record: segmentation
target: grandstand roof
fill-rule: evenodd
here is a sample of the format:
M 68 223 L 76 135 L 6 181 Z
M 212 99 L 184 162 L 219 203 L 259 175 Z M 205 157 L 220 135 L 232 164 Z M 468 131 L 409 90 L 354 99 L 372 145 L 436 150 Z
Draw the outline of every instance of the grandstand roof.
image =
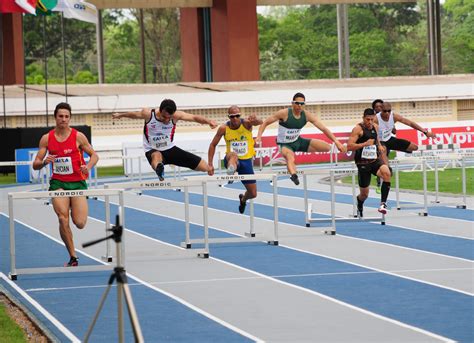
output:
M 345 79 L 284 81 L 264 81 L 213 83 L 139 84 L 68 85 L 68 101 L 76 113 L 108 113 L 116 111 L 133 110 L 143 107 L 155 107 L 165 98 L 170 98 L 175 100 L 179 108 L 186 109 L 209 108 L 221 108 L 236 104 L 243 106 L 287 106 L 295 92 L 304 92 L 308 104 L 325 104 L 370 103 L 377 97 L 388 101 L 417 101 L 463 99 L 474 99 L 474 74 L 458 75 Z M 20 115 L 24 113 L 24 93 L 22 85 L 6 86 L 6 103 L 7 115 Z M 28 85 L 27 94 L 27 109 L 29 115 L 45 114 L 45 94 L 43 85 Z M 48 108 L 50 112 L 58 102 L 65 101 L 65 90 L 63 85 L 48 85 Z

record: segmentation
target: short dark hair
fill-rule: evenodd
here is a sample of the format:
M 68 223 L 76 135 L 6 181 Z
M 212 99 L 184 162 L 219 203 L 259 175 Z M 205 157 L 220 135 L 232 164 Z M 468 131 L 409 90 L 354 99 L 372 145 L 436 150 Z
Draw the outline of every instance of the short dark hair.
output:
M 168 113 L 170 114 L 174 114 L 175 113 L 177 108 L 176 104 L 173 100 L 169 99 L 165 99 L 161 102 L 160 107 L 160 112 L 164 110 Z
M 375 111 L 371 108 L 368 108 L 364 110 L 364 112 L 363 116 L 375 115 Z
M 69 111 L 70 115 L 72 115 L 71 107 L 68 103 L 62 102 L 58 104 L 57 104 L 54 111 L 54 117 L 56 117 L 57 113 L 60 109 L 65 109 Z
M 293 101 L 297 98 L 301 98 L 305 99 L 304 93 L 303 95 L 301 92 L 299 92 L 297 93 L 293 96 Z
M 372 104 L 372 109 L 375 109 L 375 105 L 378 103 L 382 103 L 383 105 L 384 101 L 381 99 L 377 99 L 373 101 Z

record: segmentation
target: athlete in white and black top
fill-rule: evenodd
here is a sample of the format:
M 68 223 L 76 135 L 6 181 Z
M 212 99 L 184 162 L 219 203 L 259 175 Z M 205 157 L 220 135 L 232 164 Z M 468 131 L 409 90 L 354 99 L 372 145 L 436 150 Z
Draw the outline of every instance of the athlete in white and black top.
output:
M 369 108 L 364 110 L 363 118 L 363 122 L 356 125 L 352 131 L 347 144 L 347 151 L 355 151 L 355 155 L 354 159 L 358 169 L 358 180 L 360 193 L 357 197 L 358 216 L 363 217 L 363 202 L 368 198 L 371 175 L 379 176 L 383 179 L 381 199 L 381 203 L 378 212 L 385 214 L 388 212 L 386 203 L 390 189 L 390 185 L 391 173 L 387 164 L 387 157 L 385 154 L 385 149 L 380 143 L 377 137 L 377 132 L 378 128 L 375 122 L 375 113 L 373 109 Z
M 156 109 L 144 108 L 140 111 L 120 113 L 115 113 L 112 115 L 113 119 L 118 119 L 124 117 L 134 119 L 141 119 L 145 120 L 143 132 L 143 145 L 147 159 L 161 181 L 164 181 L 164 164 L 170 164 L 204 172 L 208 172 L 208 164 L 198 156 L 183 150 L 175 146 L 174 139 L 176 124 L 179 120 L 196 122 L 202 124 L 207 124 L 213 129 L 217 127 L 216 122 L 208 119 L 200 115 L 196 115 L 177 110 L 175 102 L 170 99 L 165 99 L 160 104 L 159 113 Z
M 381 109 L 376 116 L 376 124 L 378 124 L 378 136 L 381 142 L 387 148 L 387 156 L 390 150 L 402 151 L 408 153 L 418 150 L 418 146 L 414 143 L 404 139 L 396 138 L 394 133 L 395 123 L 400 122 L 417 130 L 424 133 L 428 137 L 435 137 L 435 134 L 423 128 L 415 122 L 404 117 L 392 111 L 392 105 L 388 102 L 382 102 Z

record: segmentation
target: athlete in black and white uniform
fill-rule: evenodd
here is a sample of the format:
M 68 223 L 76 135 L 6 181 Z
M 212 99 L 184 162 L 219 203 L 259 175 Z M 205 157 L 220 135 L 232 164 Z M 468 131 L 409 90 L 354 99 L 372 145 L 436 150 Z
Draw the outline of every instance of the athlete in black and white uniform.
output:
M 377 137 L 377 132 L 378 128 L 375 123 L 375 112 L 370 107 L 364 111 L 363 118 L 363 122 L 356 125 L 352 131 L 347 144 L 347 151 L 355 151 L 354 159 L 358 169 L 358 180 L 360 193 L 357 197 L 357 206 L 359 216 L 363 217 L 363 202 L 367 199 L 369 192 L 369 187 L 371 179 L 371 175 L 376 175 L 383 179 L 382 187 L 381 202 L 378 211 L 381 213 L 386 214 L 388 210 L 386 204 L 390 188 L 391 173 L 387 164 L 387 158 L 385 154 L 385 149 L 380 143 Z
M 376 124 L 378 124 L 378 136 L 380 141 L 386 148 L 388 154 L 390 150 L 402 151 L 403 152 L 410 153 L 417 150 L 418 146 L 414 143 L 404 139 L 397 138 L 393 132 L 395 127 L 395 122 L 400 122 L 417 130 L 424 133 L 428 137 L 435 137 L 435 134 L 422 127 L 413 121 L 403 117 L 400 115 L 393 112 L 391 104 L 388 102 L 383 102 L 381 110 L 376 116 Z
M 160 105 L 159 112 L 154 109 L 144 108 L 140 111 L 133 112 L 117 113 L 112 114 L 114 120 L 124 117 L 134 119 L 141 119 L 145 120 L 143 132 L 143 145 L 147 159 L 161 181 L 164 181 L 164 164 L 172 164 L 177 166 L 186 167 L 197 171 L 208 172 L 208 164 L 198 156 L 183 150 L 175 146 L 174 139 L 176 124 L 179 120 L 190 121 L 208 125 L 213 129 L 217 127 L 216 122 L 208 119 L 200 115 L 196 115 L 176 110 L 176 105 L 174 101 L 170 99 L 164 99 Z

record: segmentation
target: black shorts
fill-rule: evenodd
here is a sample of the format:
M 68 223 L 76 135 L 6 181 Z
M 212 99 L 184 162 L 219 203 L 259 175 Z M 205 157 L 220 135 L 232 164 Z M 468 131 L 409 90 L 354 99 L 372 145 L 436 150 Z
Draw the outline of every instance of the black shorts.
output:
M 408 152 L 407 150 L 409 146 L 412 143 L 409 141 L 404 139 L 400 139 L 395 137 L 391 137 L 389 140 L 384 142 L 382 140 L 381 144 L 385 146 L 387 150 L 387 156 L 391 149 L 392 150 L 404 152 Z
M 176 146 L 175 146 L 167 150 L 159 151 L 163 157 L 163 164 L 171 164 L 182 167 L 185 167 L 193 170 L 197 168 L 202 158 L 189 152 L 183 150 Z M 151 166 L 151 160 L 152 162 L 151 156 L 154 152 L 159 150 L 151 149 L 145 153 L 148 161 Z
M 364 188 L 368 187 L 370 185 L 371 177 L 372 174 L 375 175 L 383 164 L 379 159 L 374 162 L 365 164 L 357 164 L 358 172 L 358 181 L 359 187 Z

